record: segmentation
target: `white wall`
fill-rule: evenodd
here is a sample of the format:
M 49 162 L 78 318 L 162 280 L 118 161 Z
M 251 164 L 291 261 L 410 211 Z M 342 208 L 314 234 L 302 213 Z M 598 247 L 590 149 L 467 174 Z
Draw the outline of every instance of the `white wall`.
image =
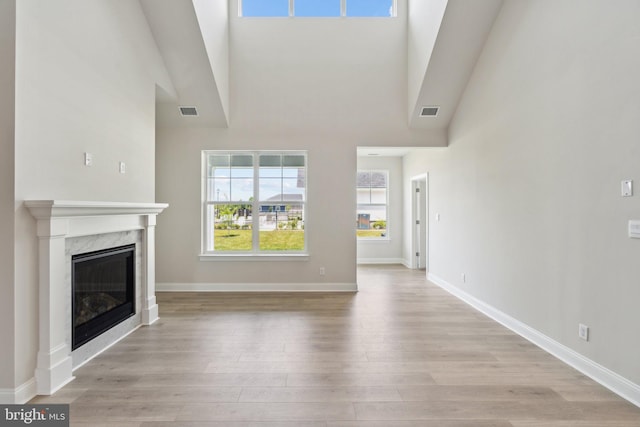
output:
M 219 95 L 222 108 L 227 119 L 229 115 L 229 21 L 228 0 L 193 0 L 193 4 L 197 19 L 201 30 L 204 44 L 207 52 Z
M 17 4 L 16 33 L 16 109 L 15 198 L 19 206 L 16 212 L 16 266 L 15 289 L 16 324 L 20 325 L 16 345 L 16 384 L 22 384 L 33 377 L 37 350 L 37 244 L 35 222 L 20 202 L 27 199 L 55 199 L 154 202 L 155 187 L 155 82 L 163 82 L 167 74 L 138 2 L 63 0 L 52 2 L 33 0 L 22 0 Z M 93 168 L 82 165 L 84 151 L 93 153 Z M 118 161 L 126 161 L 127 173 L 123 175 L 118 172 Z
M 14 239 L 14 135 L 15 111 L 15 0 L 0 0 L 0 242 L 4 242 L 0 246 L 0 296 L 0 342 L 4 343 L 0 349 L 0 383 L 0 389 L 11 389 L 15 388 L 13 368 L 15 361 L 12 343 L 15 339 L 14 298 L 14 248 L 12 243 Z
M 403 229 L 403 190 L 402 157 L 375 156 L 357 156 L 357 170 L 389 170 L 389 201 L 387 222 L 388 226 L 388 240 L 371 240 L 361 239 L 357 241 L 357 255 L 358 263 L 401 263 L 405 261 L 402 255 Z
M 392 20 L 368 19 L 243 19 L 235 16 L 237 2 L 231 2 L 230 51 L 231 91 L 229 129 L 197 128 L 168 128 L 159 123 L 157 162 L 157 199 L 170 204 L 171 208 L 158 219 L 157 282 L 185 284 L 202 283 L 355 283 L 356 267 L 356 241 L 354 229 L 356 160 L 356 146 L 445 146 L 445 131 L 412 131 L 407 128 L 406 103 L 406 19 L 401 17 Z M 202 149 L 232 149 L 239 150 L 284 149 L 309 151 L 308 214 L 305 226 L 308 238 L 310 257 L 307 262 L 203 262 L 198 259 L 201 242 L 200 154 Z M 319 276 L 319 267 L 326 267 L 326 276 Z
M 349 142 L 321 136 L 303 135 L 296 137 L 271 137 L 255 133 L 250 134 L 208 129 L 158 129 L 158 152 L 157 199 L 170 203 L 171 208 L 158 218 L 157 235 L 157 281 L 175 283 L 312 283 L 320 282 L 341 283 L 355 283 L 355 233 L 352 214 L 355 209 L 355 186 L 343 184 L 355 182 L 356 149 L 344 151 L 339 154 L 325 148 L 329 140 L 345 144 Z M 308 201 L 305 225 L 310 260 L 282 262 L 215 262 L 199 261 L 201 236 L 200 225 L 201 199 L 200 151 L 204 149 L 296 149 L 308 150 Z M 338 213 L 334 206 L 353 206 L 343 216 Z M 319 276 L 319 267 L 326 267 L 326 277 Z M 332 194 L 329 203 L 326 194 Z
M 300 19 L 276 18 L 271 19 L 239 18 L 235 15 L 237 0 L 230 7 L 231 74 L 230 129 L 254 129 L 277 134 L 292 132 L 329 135 L 338 134 L 351 136 L 353 146 L 418 146 L 447 144 L 438 133 L 432 134 L 409 130 L 407 126 L 407 82 L 406 15 L 401 13 L 397 18 L 389 19 L 372 18 L 344 19 L 309 18 Z
M 640 180 L 640 27 L 637 22 L 640 6 L 638 1 L 536 1 L 505 2 L 469 84 L 450 129 L 450 146 L 445 150 L 423 151 L 405 161 L 405 178 L 428 170 L 430 197 L 430 269 L 431 273 L 631 381 L 640 385 L 640 336 L 637 329 L 640 324 L 640 241 L 627 238 L 627 220 L 640 218 L 640 196 L 621 198 L 619 181 L 626 179 Z M 591 341 L 581 341 L 577 336 L 578 322 L 591 327 Z M 441 213 L 441 222 L 434 222 L 434 214 Z M 461 282 L 461 274 L 466 272 L 467 282 Z
M 449 0 L 408 0 L 408 24 L 407 39 L 408 61 L 408 104 L 407 108 L 408 114 L 413 114 L 417 100 L 420 94 L 427 69 L 447 6 Z

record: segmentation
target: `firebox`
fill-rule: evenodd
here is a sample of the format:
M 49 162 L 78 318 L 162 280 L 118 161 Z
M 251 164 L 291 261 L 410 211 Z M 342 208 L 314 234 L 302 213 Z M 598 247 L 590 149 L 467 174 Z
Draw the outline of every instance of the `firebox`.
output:
M 72 256 L 72 346 L 74 350 L 135 314 L 135 244 L 91 252 Z

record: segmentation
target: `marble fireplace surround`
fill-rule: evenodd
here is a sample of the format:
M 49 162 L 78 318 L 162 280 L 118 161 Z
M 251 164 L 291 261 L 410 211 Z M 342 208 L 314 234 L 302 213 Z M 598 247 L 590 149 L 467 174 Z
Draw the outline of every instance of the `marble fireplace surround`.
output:
M 50 395 L 74 379 L 72 374 L 73 364 L 69 338 L 70 288 L 66 248 L 68 241 L 82 237 L 126 232 L 139 230 L 142 236 L 140 247 L 141 267 L 137 273 L 140 282 L 141 300 L 140 321 L 142 325 L 150 325 L 158 319 L 158 309 L 155 296 L 155 233 L 156 217 L 169 205 L 153 203 L 45 200 L 31 200 L 23 202 L 37 221 L 37 234 L 39 241 L 39 348 L 35 375 L 38 395 Z

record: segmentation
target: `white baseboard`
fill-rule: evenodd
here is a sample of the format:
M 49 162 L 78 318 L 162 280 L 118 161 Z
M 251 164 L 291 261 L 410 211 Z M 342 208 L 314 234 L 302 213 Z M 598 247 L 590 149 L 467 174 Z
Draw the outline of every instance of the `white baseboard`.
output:
M 357 283 L 326 283 L 322 282 L 316 283 L 176 283 L 158 282 L 156 285 L 156 291 L 161 292 L 357 292 Z
M 401 258 L 358 258 L 357 260 L 357 264 L 363 264 L 361 265 L 370 264 L 404 264 L 404 260 Z
M 443 279 L 429 272 L 427 277 L 430 281 L 514 332 L 551 354 L 635 405 L 640 407 L 640 386 L 560 343 L 501 311 L 469 294 L 463 290 L 447 282 Z
M 35 378 L 32 378 L 20 386 L 14 389 L 0 389 L 0 404 L 22 404 L 26 403 L 34 397 L 36 396 L 36 382 Z

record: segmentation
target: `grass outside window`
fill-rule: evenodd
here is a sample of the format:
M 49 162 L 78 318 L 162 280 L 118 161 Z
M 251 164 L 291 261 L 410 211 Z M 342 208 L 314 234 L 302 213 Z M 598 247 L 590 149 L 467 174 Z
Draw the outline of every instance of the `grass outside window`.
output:
M 301 230 L 275 230 L 273 231 L 259 231 L 260 249 L 264 251 L 304 250 L 304 232 Z M 252 241 L 252 230 L 223 230 L 219 229 L 215 231 L 215 250 L 232 252 L 237 251 L 246 251 L 251 249 Z

